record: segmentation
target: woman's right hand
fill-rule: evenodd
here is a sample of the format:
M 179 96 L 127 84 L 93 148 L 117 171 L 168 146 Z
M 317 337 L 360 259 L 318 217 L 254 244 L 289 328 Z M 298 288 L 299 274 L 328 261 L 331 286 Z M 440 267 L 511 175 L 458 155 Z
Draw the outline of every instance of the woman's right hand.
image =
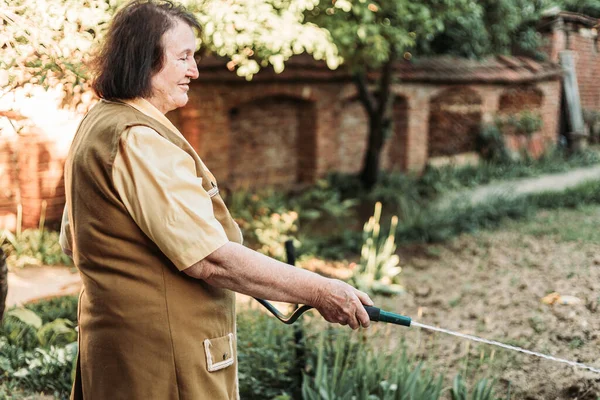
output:
M 316 300 L 313 305 L 328 322 L 344 325 L 348 325 L 353 329 L 357 329 L 360 327 L 368 327 L 370 324 L 370 319 L 363 305 L 367 305 L 372 306 L 374 303 L 367 294 L 342 281 L 334 279 L 328 279 L 326 284 L 318 288 Z

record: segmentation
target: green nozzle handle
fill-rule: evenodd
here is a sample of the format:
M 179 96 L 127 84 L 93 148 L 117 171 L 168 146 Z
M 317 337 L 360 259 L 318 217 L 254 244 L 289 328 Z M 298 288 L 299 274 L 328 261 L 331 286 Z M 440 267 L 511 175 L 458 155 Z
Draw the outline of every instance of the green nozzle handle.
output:
M 411 325 L 411 318 L 403 315 L 397 314 L 382 310 L 379 308 L 371 306 L 364 306 L 364 307 L 368 314 L 371 321 L 376 322 L 383 322 L 410 327 Z

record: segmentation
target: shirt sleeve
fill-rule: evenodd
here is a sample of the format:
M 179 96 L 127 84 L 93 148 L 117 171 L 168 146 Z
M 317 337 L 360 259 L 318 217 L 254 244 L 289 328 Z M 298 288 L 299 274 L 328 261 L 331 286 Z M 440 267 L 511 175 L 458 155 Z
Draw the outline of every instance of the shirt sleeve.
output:
M 133 126 L 122 134 L 112 173 L 114 184 L 127 210 L 140 228 L 180 270 L 188 268 L 228 242 L 225 231 L 214 215 L 211 198 L 202 186 L 202 178 L 196 176 L 195 162 L 191 156 L 150 128 L 143 126 Z

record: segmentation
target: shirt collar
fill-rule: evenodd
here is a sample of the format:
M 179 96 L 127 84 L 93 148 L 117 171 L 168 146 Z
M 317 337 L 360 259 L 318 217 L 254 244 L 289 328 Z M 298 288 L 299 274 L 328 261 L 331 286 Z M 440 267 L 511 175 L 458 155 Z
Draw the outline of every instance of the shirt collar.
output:
M 176 133 L 181 134 L 179 131 L 166 116 L 162 113 L 148 101 L 142 97 L 133 99 L 123 100 L 124 103 L 129 105 L 147 116 L 152 118 L 156 120 L 162 124 Z

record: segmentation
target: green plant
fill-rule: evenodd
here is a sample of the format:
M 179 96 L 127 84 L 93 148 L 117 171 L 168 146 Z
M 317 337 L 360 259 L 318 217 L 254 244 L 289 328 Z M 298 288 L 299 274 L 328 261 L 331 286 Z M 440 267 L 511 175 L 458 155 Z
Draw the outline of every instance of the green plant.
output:
M 493 124 L 483 124 L 481 127 L 476 139 L 476 150 L 483 160 L 498 164 L 510 162 L 511 158 L 502 133 L 498 126 Z
M 25 360 L 25 365 L 12 373 L 12 377 L 17 379 L 20 385 L 32 391 L 41 391 L 53 393 L 57 397 L 61 399 L 67 399 L 71 389 L 72 383 L 71 377 L 73 366 L 77 353 L 77 342 L 68 344 L 64 347 L 37 348 L 32 352 L 26 355 Z
M 591 143 L 600 143 L 600 111 L 588 109 L 583 109 L 583 117 L 584 121 L 588 128 L 590 137 L 589 139 Z
M 361 258 L 350 279 L 351 284 L 363 291 L 370 293 L 389 294 L 399 294 L 403 289 L 398 283 L 398 277 L 402 268 L 398 266 L 399 262 L 399 257 L 395 253 L 396 248 L 395 239 L 395 234 L 398 223 L 398 218 L 393 216 L 390 223 L 389 234 L 380 238 L 381 231 L 380 220 L 382 208 L 381 203 L 377 202 L 375 206 L 374 214 L 364 226 L 363 235 L 364 243 L 361 250 Z
M 305 377 L 303 385 L 303 398 L 307 400 L 319 400 L 323 399 L 334 400 L 350 399 L 363 400 L 379 399 L 386 400 L 398 399 L 415 400 L 437 400 L 441 395 L 443 378 L 432 374 L 420 364 L 409 359 L 405 351 L 401 351 L 396 354 L 383 354 L 379 345 L 376 350 L 372 341 L 335 330 L 328 330 L 320 333 L 317 351 L 313 356 L 314 375 Z
M 526 135 L 524 136 L 530 137 L 533 133 L 537 132 L 542 128 L 543 124 L 541 116 L 537 113 L 528 110 L 524 110 L 519 113 L 503 117 L 496 117 L 495 123 L 499 130 L 504 133 L 509 134 Z
M 494 394 L 494 381 L 489 381 L 488 379 L 484 378 L 478 381 L 470 394 L 470 395 L 466 384 L 460 374 L 454 379 L 451 391 L 452 400 L 495 400 L 496 398 Z
M 47 230 L 42 227 L 37 229 L 27 229 L 20 233 L 15 234 L 5 229 L 0 236 L 0 244 L 8 256 L 7 261 L 8 265 L 12 267 L 22 267 L 28 265 L 72 265 L 71 259 L 63 252 L 59 242 L 59 233 Z
M 328 223 L 340 224 L 342 220 L 352 216 L 353 209 L 359 201 L 355 198 L 350 198 L 342 199 L 341 191 L 332 185 L 330 181 L 322 179 L 317 181 L 313 186 L 303 191 L 300 196 L 292 196 L 290 199 L 291 208 L 298 212 L 301 224 L 304 225 L 306 222 L 318 220 L 320 224 L 325 221 Z
M 293 330 L 266 314 L 253 310 L 238 313 L 237 323 L 238 329 L 238 351 L 240 395 L 243 399 L 257 400 L 272 399 L 278 396 L 295 392 L 294 387 L 301 385 L 293 379 L 294 354 L 294 343 Z
M 32 310 L 27 308 L 13 308 L 7 312 L 4 323 L 0 330 L 0 368 L 3 384 L 0 388 L 0 393 L 4 391 L 15 396 L 19 393 L 39 392 L 52 393 L 57 399 L 67 399 L 73 381 L 71 376 L 77 350 L 77 333 L 74 328 L 74 323 L 67 319 L 55 319 L 48 322 L 48 317 L 63 312 L 55 308 L 63 304 L 71 304 L 77 300 L 68 299 L 64 301 L 42 302 L 35 305 L 35 309 L 52 311 L 42 317 Z

